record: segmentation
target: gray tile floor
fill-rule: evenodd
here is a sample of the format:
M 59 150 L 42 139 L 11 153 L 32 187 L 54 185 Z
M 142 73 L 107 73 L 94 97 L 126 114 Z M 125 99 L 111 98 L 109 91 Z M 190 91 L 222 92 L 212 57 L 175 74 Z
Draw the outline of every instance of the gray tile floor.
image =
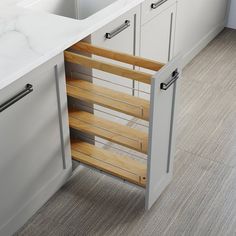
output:
M 236 236 L 236 31 L 226 29 L 185 68 L 182 84 L 178 122 L 177 146 L 174 178 L 172 182 L 150 211 L 144 212 L 143 206 L 144 194 L 141 190 L 123 184 L 115 180 L 89 170 L 84 169 L 73 177 L 62 189 L 57 192 L 15 236 L 33 236 L 43 235 L 48 236 L 59 235 L 63 236 L 104 235 L 114 236 L 121 235 L 147 236 L 151 235 L 164 236 L 193 235 Z

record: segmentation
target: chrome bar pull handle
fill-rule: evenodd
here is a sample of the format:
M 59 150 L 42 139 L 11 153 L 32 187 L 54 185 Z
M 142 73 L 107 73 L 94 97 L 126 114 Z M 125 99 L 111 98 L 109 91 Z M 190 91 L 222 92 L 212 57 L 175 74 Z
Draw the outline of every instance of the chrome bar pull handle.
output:
M 125 24 L 123 24 L 114 30 L 109 33 L 106 33 L 105 36 L 106 39 L 111 39 L 126 29 L 131 25 L 129 20 L 127 20 L 123 23 Z
M 169 82 L 165 83 L 161 83 L 161 84 L 160 86 L 161 90 L 166 90 L 179 79 L 179 73 L 177 69 L 172 73 L 171 78 L 171 80 Z
M 155 3 L 152 3 L 151 6 L 152 9 L 156 9 L 157 8 L 169 0 L 161 0 Z
M 17 94 L 15 95 L 11 98 L 0 105 L 0 113 L 2 112 L 17 102 L 30 93 L 33 92 L 33 85 L 29 84 L 27 84 L 23 90 Z

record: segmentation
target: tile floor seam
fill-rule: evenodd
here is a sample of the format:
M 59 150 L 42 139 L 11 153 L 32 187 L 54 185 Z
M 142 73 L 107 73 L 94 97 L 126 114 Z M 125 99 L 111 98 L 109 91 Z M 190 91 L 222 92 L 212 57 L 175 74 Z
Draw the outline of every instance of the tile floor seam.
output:
M 210 161 L 226 167 L 232 169 L 236 169 L 236 166 L 231 166 L 222 162 L 214 160 L 213 160 L 202 155 L 200 155 L 196 153 L 192 152 L 181 147 L 178 147 L 177 145 L 178 150 L 179 148 L 180 150 L 196 156 L 202 159 Z

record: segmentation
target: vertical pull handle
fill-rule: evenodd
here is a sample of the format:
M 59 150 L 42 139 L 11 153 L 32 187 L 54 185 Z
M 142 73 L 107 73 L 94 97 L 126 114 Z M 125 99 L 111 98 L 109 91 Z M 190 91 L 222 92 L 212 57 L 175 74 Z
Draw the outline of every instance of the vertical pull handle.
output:
M 27 84 L 23 90 L 2 104 L 0 106 L 0 112 L 2 112 L 17 102 L 30 93 L 33 92 L 33 85 L 29 84 Z
M 156 9 L 157 8 L 169 0 L 161 0 L 155 3 L 152 3 L 151 6 L 152 9 Z
M 110 32 L 111 33 L 106 33 L 105 36 L 106 39 L 111 39 L 123 31 L 129 27 L 130 27 L 130 22 L 131 21 L 127 20 L 123 23 L 125 24 L 123 24 L 116 29 Z
M 172 74 L 171 76 L 171 80 L 169 82 L 165 83 L 161 83 L 160 87 L 162 91 L 163 90 L 166 90 L 179 79 L 179 73 L 177 68 Z

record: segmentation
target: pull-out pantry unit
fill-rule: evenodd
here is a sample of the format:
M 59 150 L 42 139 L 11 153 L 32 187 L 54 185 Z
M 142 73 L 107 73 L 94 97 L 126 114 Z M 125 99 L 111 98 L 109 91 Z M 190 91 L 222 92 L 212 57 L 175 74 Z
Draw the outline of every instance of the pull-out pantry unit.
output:
M 97 47 L 85 42 L 79 42 L 65 52 L 65 56 L 67 76 L 67 92 L 69 103 L 69 123 L 71 130 L 71 146 L 73 159 L 88 167 L 98 170 L 145 189 L 146 193 L 146 209 L 150 209 L 154 203 L 172 179 L 175 141 L 175 123 L 178 86 L 178 80 L 181 76 L 181 58 L 177 57 L 165 65 L 154 61 Z M 93 77 L 92 70 L 102 71 L 101 75 L 119 76 L 120 80 L 131 80 L 135 82 L 131 95 L 116 89 L 118 84 L 112 84 L 105 86 L 95 82 L 98 78 Z M 150 101 L 139 97 L 138 83 L 144 83 L 150 85 Z M 117 114 L 124 114 L 132 118 L 126 124 L 117 121 Z M 76 76 L 72 74 L 76 64 L 77 69 Z M 110 112 L 113 119 L 108 119 L 106 115 Z M 133 69 L 123 64 L 133 65 Z M 106 141 L 101 143 L 100 139 Z M 104 115 L 100 115 L 103 111 Z

